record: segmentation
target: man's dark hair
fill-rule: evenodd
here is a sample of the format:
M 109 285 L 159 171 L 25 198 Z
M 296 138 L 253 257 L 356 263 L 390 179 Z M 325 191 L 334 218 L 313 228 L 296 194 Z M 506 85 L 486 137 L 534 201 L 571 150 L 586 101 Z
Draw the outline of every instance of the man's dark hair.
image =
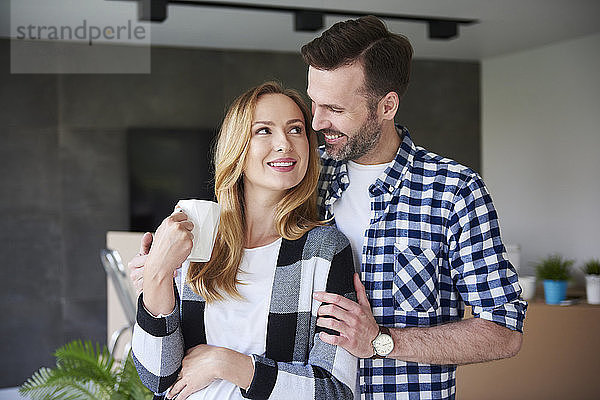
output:
M 381 20 L 373 16 L 366 16 L 360 18 L 336 23 L 321 35 L 302 47 L 301 52 L 304 60 L 308 65 L 321 70 L 332 70 L 358 62 L 363 66 L 365 81 L 364 93 L 369 100 L 377 101 L 389 92 L 395 91 L 401 99 L 407 88 L 410 75 L 410 65 L 413 53 L 412 47 L 408 39 L 402 35 L 391 33 Z

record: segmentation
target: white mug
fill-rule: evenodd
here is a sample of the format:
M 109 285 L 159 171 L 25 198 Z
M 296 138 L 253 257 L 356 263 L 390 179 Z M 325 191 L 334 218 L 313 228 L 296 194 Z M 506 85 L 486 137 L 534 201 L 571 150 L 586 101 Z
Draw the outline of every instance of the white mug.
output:
M 181 208 L 194 225 L 192 232 L 193 236 L 193 248 L 188 258 L 189 261 L 196 262 L 206 262 L 210 260 L 211 255 L 218 229 L 220 218 L 220 208 L 219 204 L 211 201 L 203 200 L 190 199 L 188 200 L 181 200 L 177 203 L 176 208 Z

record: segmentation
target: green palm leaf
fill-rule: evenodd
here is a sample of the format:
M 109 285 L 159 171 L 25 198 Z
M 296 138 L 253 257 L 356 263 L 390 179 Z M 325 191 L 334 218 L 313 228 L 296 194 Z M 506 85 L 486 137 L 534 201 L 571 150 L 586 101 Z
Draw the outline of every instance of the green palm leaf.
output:
M 56 369 L 42 368 L 23 384 L 19 390 L 21 394 L 35 400 L 99 400 L 106 399 L 106 395 L 101 392 L 95 385 L 74 379 L 67 371 Z
M 119 399 L 127 400 L 132 399 L 149 400 L 153 398 L 153 394 L 142 384 L 134 364 L 130 353 L 121 364 L 117 380 L 117 384 L 115 392 L 111 398 L 111 400 L 121 400 Z
M 137 399 L 144 400 L 153 398 L 151 392 L 142 385 L 129 354 L 122 363 L 116 363 L 105 346 L 101 349 L 99 345 L 94 346 L 89 342 L 74 341 L 63 346 L 55 351 L 56 367 L 51 369 L 43 367 L 32 375 L 18 390 L 21 394 L 35 400 L 98 400 Z
M 74 341 L 58 349 L 55 353 L 57 360 L 57 368 L 64 371 L 69 372 L 70 376 L 77 381 L 84 382 L 89 382 L 96 386 L 98 390 L 104 393 L 103 398 L 109 397 L 116 381 L 116 375 L 113 371 L 113 366 L 114 360 L 106 348 L 101 349 L 97 343 L 95 350 L 93 345 L 87 340 L 84 344 L 80 341 Z

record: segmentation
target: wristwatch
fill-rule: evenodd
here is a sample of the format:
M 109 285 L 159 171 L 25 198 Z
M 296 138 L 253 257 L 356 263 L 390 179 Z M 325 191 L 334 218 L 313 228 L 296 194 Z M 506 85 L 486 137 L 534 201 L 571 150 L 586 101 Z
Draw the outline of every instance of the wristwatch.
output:
M 373 358 L 384 358 L 389 355 L 392 351 L 394 347 L 394 342 L 390 332 L 389 328 L 381 326 L 379 328 L 379 333 L 376 337 L 372 342 L 374 353 Z

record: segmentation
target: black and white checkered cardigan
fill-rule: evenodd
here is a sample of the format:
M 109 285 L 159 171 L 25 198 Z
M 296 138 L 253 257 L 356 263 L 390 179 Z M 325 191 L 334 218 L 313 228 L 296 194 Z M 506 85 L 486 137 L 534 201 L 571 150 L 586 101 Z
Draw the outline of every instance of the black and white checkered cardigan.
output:
M 352 252 L 347 238 L 332 227 L 316 227 L 297 240 L 291 241 L 283 239 L 280 247 L 274 280 L 268 318 L 265 356 L 253 354 L 255 369 L 251 385 L 247 391 L 240 389 L 243 397 L 253 399 L 353 399 L 356 386 L 357 359 L 340 347 L 329 345 L 319 339 L 318 333 L 324 329 L 316 326 L 316 314 L 320 303 L 312 299 L 313 291 L 325 291 L 341 294 L 354 299 Z M 132 341 L 133 358 L 142 382 L 155 393 L 155 398 L 163 398 L 167 390 L 176 380 L 185 351 L 199 344 L 206 343 L 204 320 L 205 301 L 186 284 L 181 282 L 188 272 L 183 269 L 176 279 L 176 308 L 170 315 L 160 318 L 153 317 L 143 308 L 142 294 L 138 301 L 137 322 L 135 326 Z

